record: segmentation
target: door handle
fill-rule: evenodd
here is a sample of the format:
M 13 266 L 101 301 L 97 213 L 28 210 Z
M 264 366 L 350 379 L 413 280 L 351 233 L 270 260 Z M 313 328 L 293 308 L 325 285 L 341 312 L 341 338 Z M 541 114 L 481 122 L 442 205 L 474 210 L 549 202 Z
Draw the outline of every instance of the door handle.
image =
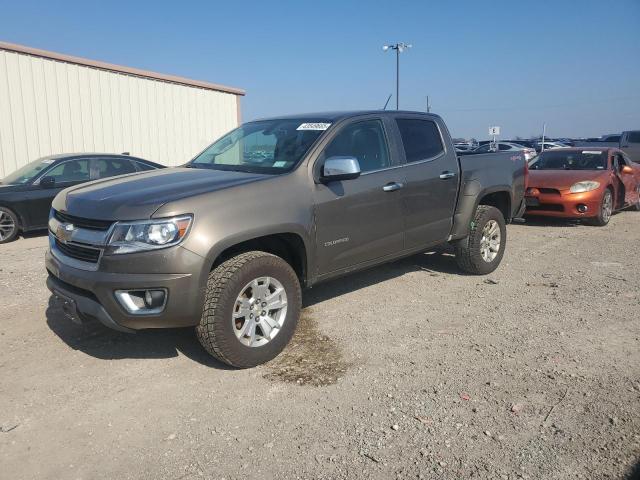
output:
M 444 171 L 439 176 L 440 179 L 444 179 L 443 180 L 452 178 L 456 176 L 456 172 Z
M 388 192 L 396 191 L 399 190 L 404 187 L 404 183 L 395 182 L 391 182 L 383 186 L 383 191 Z

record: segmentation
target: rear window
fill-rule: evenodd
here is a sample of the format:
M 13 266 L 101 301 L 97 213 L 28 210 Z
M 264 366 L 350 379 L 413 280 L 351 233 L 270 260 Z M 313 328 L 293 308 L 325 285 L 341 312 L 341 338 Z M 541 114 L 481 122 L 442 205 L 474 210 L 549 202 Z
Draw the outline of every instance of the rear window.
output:
M 444 151 L 444 149 L 440 133 L 435 122 L 429 120 L 411 119 L 395 119 L 399 128 L 406 157 L 408 163 L 419 161 L 435 157 Z
M 530 165 L 530 169 L 535 170 L 605 170 L 607 167 L 607 151 L 591 150 L 570 151 L 562 150 L 549 150 L 540 154 L 534 162 Z

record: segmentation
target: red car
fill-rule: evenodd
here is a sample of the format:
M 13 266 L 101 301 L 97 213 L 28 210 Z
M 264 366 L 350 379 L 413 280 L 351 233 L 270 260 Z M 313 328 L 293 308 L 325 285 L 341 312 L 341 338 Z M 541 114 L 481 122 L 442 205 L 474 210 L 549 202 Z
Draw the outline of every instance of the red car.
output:
M 625 153 L 616 148 L 560 148 L 542 152 L 530 166 L 530 171 L 526 193 L 526 215 L 571 218 L 584 218 L 592 224 L 600 226 L 606 225 L 614 211 L 629 207 L 640 210 L 640 165 L 629 160 Z

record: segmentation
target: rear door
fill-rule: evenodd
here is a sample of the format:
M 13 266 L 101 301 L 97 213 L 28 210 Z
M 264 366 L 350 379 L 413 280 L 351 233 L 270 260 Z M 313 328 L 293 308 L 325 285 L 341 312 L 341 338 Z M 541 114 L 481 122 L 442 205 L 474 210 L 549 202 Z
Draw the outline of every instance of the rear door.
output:
M 620 143 L 620 147 L 633 162 L 640 163 L 640 130 L 636 131 L 624 132 Z
M 447 240 L 451 230 L 458 191 L 459 165 L 455 151 L 446 148 L 446 130 L 434 119 L 422 116 L 397 116 L 395 122 L 398 133 L 401 139 L 406 185 L 402 192 L 402 197 L 405 220 L 405 249 L 411 249 L 437 244 Z
M 400 252 L 403 248 L 403 211 L 401 201 L 401 192 L 405 181 L 397 157 L 390 148 L 387 133 L 381 118 L 368 118 L 354 120 L 343 126 L 330 139 L 316 161 L 316 171 L 320 171 L 325 159 L 335 156 L 349 156 L 357 158 L 362 172 L 358 178 L 315 185 L 314 198 L 316 227 L 318 275 L 322 276 Z

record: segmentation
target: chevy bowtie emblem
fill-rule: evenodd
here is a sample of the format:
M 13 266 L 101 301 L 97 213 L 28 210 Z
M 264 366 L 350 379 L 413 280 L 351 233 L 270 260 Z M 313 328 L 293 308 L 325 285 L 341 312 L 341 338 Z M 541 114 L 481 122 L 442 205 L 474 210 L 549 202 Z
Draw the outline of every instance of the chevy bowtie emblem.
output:
M 73 232 L 75 228 L 73 224 L 67 223 L 63 223 L 58 226 L 56 233 L 56 237 L 60 240 L 66 242 L 70 240 Z

